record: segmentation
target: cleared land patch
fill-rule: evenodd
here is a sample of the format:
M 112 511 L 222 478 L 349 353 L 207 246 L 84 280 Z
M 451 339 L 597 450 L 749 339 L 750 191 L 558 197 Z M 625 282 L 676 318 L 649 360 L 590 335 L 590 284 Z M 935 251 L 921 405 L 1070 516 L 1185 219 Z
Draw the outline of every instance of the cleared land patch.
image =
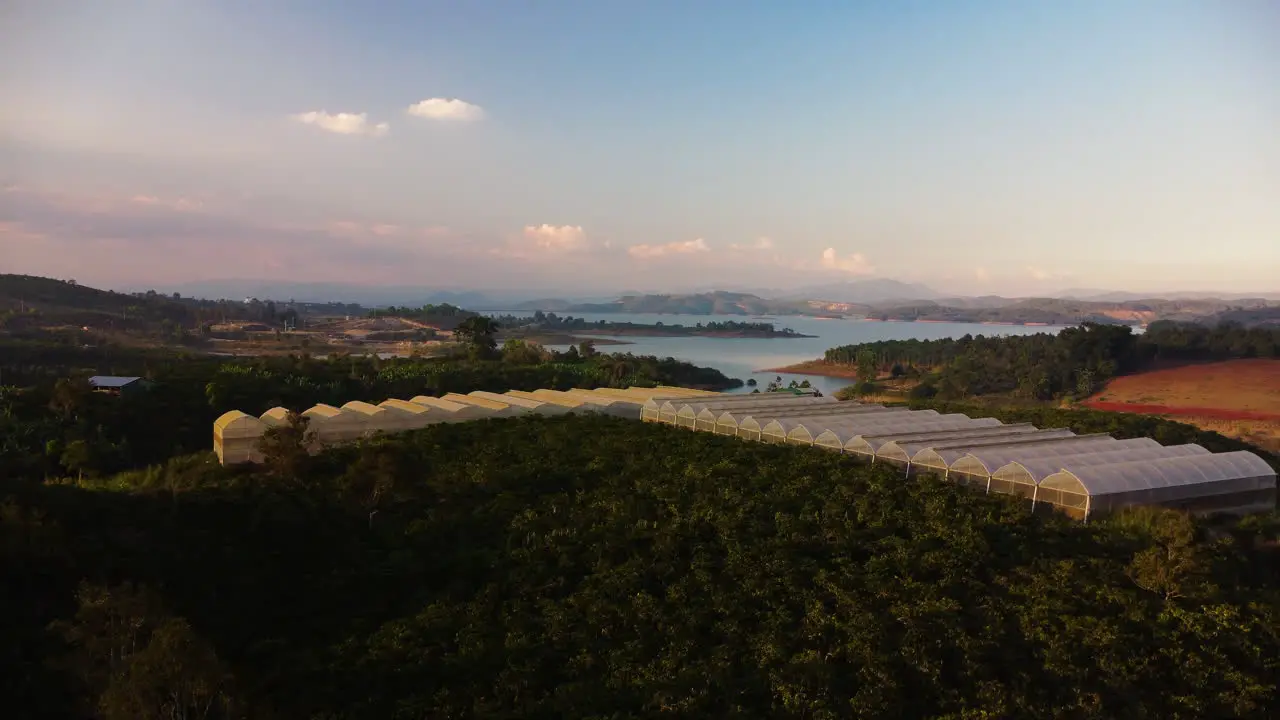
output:
M 1081 404 L 1099 410 L 1168 416 L 1275 450 L 1280 448 L 1280 359 L 1245 359 L 1169 368 L 1115 378 L 1103 390 Z

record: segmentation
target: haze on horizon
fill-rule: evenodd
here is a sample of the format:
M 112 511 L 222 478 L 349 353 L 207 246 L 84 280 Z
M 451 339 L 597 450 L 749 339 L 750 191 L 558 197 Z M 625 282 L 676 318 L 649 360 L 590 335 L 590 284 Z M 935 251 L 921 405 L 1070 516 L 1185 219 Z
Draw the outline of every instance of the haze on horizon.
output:
M 48 275 L 106 287 L 153 286 L 225 278 L 586 292 L 719 286 L 781 288 L 883 276 L 959 294 L 1035 295 L 1075 286 L 1136 291 L 1280 291 L 1280 5 L 1266 0 L 1162 0 L 940 3 L 543 2 L 535 4 L 309 0 L 8 0 L 0 15 L 0 271 Z

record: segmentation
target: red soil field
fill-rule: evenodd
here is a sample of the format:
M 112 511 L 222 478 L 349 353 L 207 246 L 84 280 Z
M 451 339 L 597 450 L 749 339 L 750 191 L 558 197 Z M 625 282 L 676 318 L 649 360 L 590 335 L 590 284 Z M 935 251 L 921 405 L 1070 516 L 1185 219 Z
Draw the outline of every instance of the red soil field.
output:
M 1175 367 L 1115 378 L 1107 387 L 1083 404 L 1098 409 L 1156 414 L 1196 415 L 1226 419 L 1280 420 L 1280 359 L 1248 359 Z
M 1251 359 L 1174 367 L 1113 379 L 1104 390 L 1080 404 L 1100 410 L 1167 416 L 1240 439 L 1274 451 L 1280 451 L 1280 359 Z

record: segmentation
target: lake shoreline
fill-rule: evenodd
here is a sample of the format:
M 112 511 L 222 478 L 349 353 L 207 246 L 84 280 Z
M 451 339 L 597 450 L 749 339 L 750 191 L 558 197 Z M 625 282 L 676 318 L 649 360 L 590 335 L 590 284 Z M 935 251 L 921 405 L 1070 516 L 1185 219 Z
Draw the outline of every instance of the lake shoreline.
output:
M 831 363 L 824 360 L 812 360 L 780 367 L 768 368 L 758 371 L 782 374 L 803 375 L 812 375 L 824 377 L 853 380 L 857 380 L 857 368 L 851 365 L 847 365 Z

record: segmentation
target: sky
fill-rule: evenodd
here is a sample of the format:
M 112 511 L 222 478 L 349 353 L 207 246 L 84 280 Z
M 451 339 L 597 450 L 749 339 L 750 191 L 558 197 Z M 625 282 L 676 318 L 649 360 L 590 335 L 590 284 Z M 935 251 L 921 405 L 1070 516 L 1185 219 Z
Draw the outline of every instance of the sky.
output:
M 877 277 L 920 282 L 944 292 L 1026 296 L 1080 287 L 1136 291 L 1280 291 L 1280 5 L 1272 0 L 1126 0 L 922 2 L 663 0 L 456 0 L 4 0 L 0 8 L 0 270 L 75 279 L 82 284 L 134 288 L 233 278 L 479 289 L 521 287 L 561 293 L 800 286 Z

